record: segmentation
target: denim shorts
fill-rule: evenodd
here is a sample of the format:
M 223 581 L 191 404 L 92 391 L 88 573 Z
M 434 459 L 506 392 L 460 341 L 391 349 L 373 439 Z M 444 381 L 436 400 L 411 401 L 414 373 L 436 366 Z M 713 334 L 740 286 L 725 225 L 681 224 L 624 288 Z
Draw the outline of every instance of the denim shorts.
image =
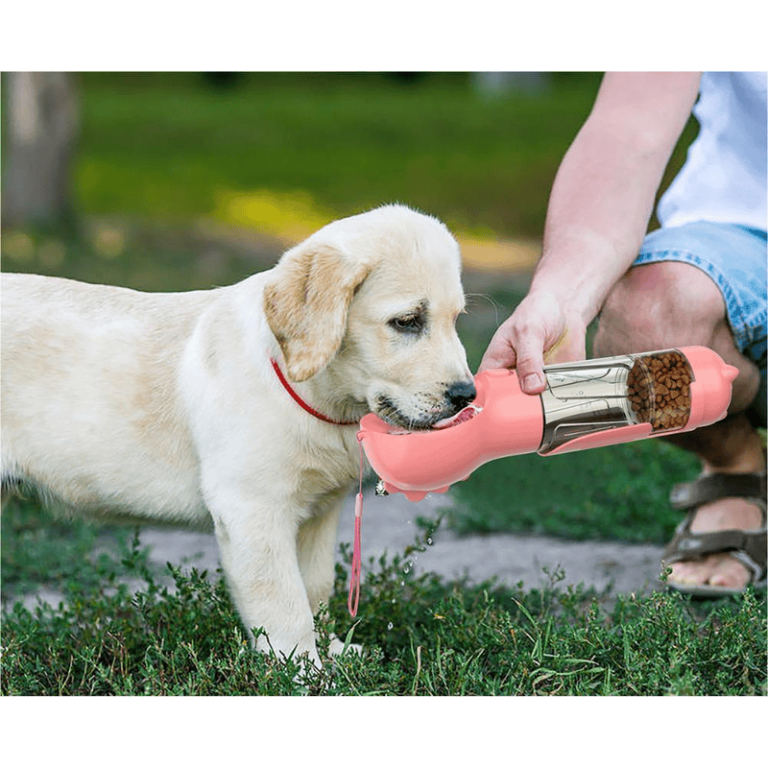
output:
M 766 232 L 737 225 L 701 221 L 674 227 L 658 229 L 647 235 L 633 266 L 668 261 L 688 263 L 702 270 L 715 282 L 724 299 L 728 320 L 736 345 L 743 355 L 754 362 L 761 371 L 761 389 L 750 413 L 753 422 L 766 426 L 766 343 L 768 320 L 766 293 L 767 283 L 766 268 L 768 253 Z

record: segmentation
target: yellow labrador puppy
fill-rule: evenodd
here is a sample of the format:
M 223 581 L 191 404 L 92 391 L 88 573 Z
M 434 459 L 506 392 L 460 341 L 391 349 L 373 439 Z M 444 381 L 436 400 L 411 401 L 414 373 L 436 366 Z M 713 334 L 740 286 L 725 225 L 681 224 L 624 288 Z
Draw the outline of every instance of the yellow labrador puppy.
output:
M 475 396 L 473 380 L 453 324 L 464 306 L 458 246 L 442 222 L 398 204 L 333 222 L 284 254 L 276 267 L 228 287 L 187 293 L 155 294 L 32 275 L 2 275 L 2 474 L 4 485 L 30 482 L 71 508 L 101 517 L 213 527 L 232 594 L 246 629 L 264 627 L 256 646 L 285 654 L 295 651 L 319 665 L 312 616 L 332 590 L 336 530 L 340 507 L 358 474 L 357 421 L 370 410 L 401 428 L 425 428 L 459 411 Z

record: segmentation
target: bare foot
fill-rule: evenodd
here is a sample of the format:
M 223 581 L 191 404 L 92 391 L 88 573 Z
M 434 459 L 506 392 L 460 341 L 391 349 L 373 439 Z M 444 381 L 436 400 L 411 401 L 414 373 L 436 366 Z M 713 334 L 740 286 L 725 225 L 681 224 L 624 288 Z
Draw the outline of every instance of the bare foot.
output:
M 672 571 L 668 580 L 675 584 L 692 586 L 707 585 L 727 588 L 742 589 L 750 582 L 751 572 L 744 564 L 727 554 L 721 553 L 708 556 L 700 560 L 678 562 L 671 565 Z M 699 507 L 691 525 L 691 533 L 702 533 L 731 529 L 756 530 L 761 528 L 762 518 L 760 509 L 752 502 L 734 498 L 720 500 Z
M 707 585 L 742 590 L 750 581 L 752 572 L 742 563 L 727 553 L 717 553 L 698 560 L 676 562 L 671 565 L 672 572 L 669 577 L 670 582 L 678 585 L 697 586 Z M 760 508 L 753 502 L 738 498 L 725 498 L 700 506 L 697 510 L 690 527 L 691 533 L 706 533 L 723 530 L 758 530 L 762 528 L 762 516 Z M 743 453 L 738 464 L 727 467 L 704 466 L 705 472 L 739 473 L 762 472 L 765 468 L 765 459 L 761 445 L 750 446 Z

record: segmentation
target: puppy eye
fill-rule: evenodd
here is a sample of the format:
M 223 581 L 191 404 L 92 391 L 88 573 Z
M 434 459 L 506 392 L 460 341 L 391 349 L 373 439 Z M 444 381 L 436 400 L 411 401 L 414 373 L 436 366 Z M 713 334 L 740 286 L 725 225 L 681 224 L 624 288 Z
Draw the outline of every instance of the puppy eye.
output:
M 416 314 L 393 318 L 389 323 L 390 327 L 401 333 L 407 333 L 416 334 L 422 332 L 424 325 L 423 315 Z

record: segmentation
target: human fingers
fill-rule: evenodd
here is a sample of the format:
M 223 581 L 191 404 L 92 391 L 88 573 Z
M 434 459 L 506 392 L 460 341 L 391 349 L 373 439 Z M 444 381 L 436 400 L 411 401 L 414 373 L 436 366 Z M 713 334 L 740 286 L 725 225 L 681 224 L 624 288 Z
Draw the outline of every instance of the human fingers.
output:
M 509 327 L 510 319 L 497 328 L 484 354 L 478 369 L 478 373 L 488 369 L 509 369 L 515 367 L 516 357 L 515 350 L 510 338 Z
M 526 317 L 525 311 L 517 311 L 497 329 L 482 359 L 478 372 L 496 368 L 516 368 L 523 391 L 529 394 L 537 394 L 544 390 L 545 384 L 543 372 L 543 358 L 546 333 L 541 323 Z

